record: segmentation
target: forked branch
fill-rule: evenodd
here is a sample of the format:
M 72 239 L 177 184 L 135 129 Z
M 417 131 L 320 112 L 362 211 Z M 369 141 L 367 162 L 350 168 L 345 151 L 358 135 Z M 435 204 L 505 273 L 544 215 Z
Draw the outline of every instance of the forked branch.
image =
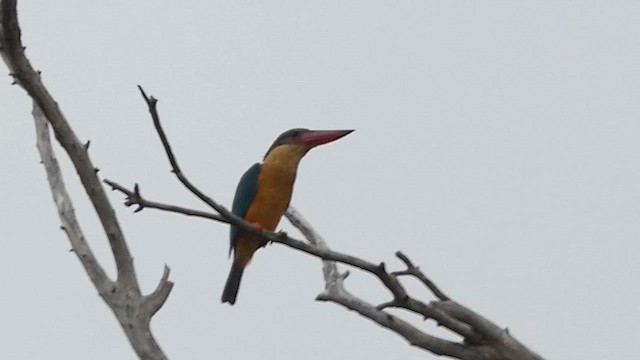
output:
M 440 325 L 461 336 L 462 341 L 456 342 L 445 340 L 429 334 L 384 310 L 388 306 L 374 306 L 351 294 L 344 287 L 345 274 L 338 271 L 336 262 L 324 259 L 323 264 L 323 272 L 325 280 L 325 291 L 318 295 L 317 300 L 333 302 L 354 311 L 403 337 L 412 345 L 434 353 L 459 359 L 498 360 L 543 360 L 543 358 L 531 351 L 505 331 L 489 320 L 458 303 L 451 300 L 429 280 L 425 284 L 440 300 L 425 304 L 407 295 L 392 301 L 397 306 L 422 316 L 426 319 L 433 319 Z M 290 208 L 286 215 L 292 224 L 299 229 L 310 243 L 321 248 L 329 248 L 325 241 L 295 209 Z M 424 282 L 426 276 L 414 266 L 407 256 L 399 252 L 395 254 L 409 267 L 409 272 L 392 273 L 388 276 L 411 275 Z
M 24 89 L 33 101 L 33 115 L 36 127 L 37 146 L 46 171 L 49 184 L 64 230 L 69 238 L 72 248 L 100 295 L 114 313 L 135 351 L 141 359 L 167 359 L 152 335 L 149 326 L 150 319 L 164 303 L 169 295 L 173 285 L 168 279 L 170 270 L 166 267 L 160 282 L 154 292 L 145 296 L 141 295 L 132 260 L 124 235 L 97 175 L 97 171 L 88 154 L 88 143 L 81 143 L 55 101 L 42 82 L 39 73 L 34 70 L 26 56 L 21 42 L 16 7 L 16 0 L 2 0 L 0 10 L 0 52 L 17 85 Z M 71 199 L 66 189 L 58 162 L 54 155 L 50 140 L 48 124 L 53 130 L 56 138 L 68 155 L 97 214 L 109 243 L 116 263 L 117 280 L 110 280 L 95 257 L 77 221 Z

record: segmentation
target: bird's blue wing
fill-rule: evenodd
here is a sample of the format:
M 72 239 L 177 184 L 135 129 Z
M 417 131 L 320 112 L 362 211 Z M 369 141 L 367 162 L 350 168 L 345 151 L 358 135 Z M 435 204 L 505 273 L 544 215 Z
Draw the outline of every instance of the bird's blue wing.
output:
M 247 213 L 251 203 L 252 202 L 258 187 L 258 180 L 262 164 L 256 163 L 245 172 L 241 178 L 238 184 L 232 206 L 232 213 L 240 217 L 244 218 Z M 230 252 L 235 247 L 239 230 L 237 226 L 231 225 L 230 230 Z

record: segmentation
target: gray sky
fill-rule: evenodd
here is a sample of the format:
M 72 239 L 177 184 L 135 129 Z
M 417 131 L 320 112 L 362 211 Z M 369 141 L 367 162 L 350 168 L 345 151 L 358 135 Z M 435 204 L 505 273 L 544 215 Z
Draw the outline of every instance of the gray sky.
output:
M 637 283 L 640 270 L 640 32 L 640 3 L 631 1 L 475 2 L 441 1 L 312 1 L 196 2 L 186 5 L 174 1 L 46 2 L 22 1 L 19 7 L 27 53 L 81 138 L 91 140 L 91 154 L 102 176 L 129 185 L 139 182 L 146 197 L 187 206 L 202 206 L 173 179 L 136 84 L 160 99 L 160 113 L 185 173 L 213 197 L 229 206 L 240 174 L 261 157 L 278 133 L 293 127 L 357 129 L 351 136 L 311 152 L 302 162 L 292 202 L 336 249 L 400 267 L 392 252 L 403 250 L 452 297 L 510 329 L 512 334 L 549 359 L 630 359 L 638 357 L 640 293 Z M 425 353 L 409 347 L 401 338 L 335 305 L 312 301 L 323 288 L 319 261 L 274 244 L 258 253 L 245 275 L 236 307 L 221 305 L 219 299 L 228 270 L 228 228 L 220 224 L 150 211 L 135 214 L 121 206 L 122 196 L 112 193 L 144 290 L 153 290 L 166 262 L 172 269 L 173 293 L 153 322 L 153 331 L 168 355 L 175 359 L 235 358 L 248 359 L 404 358 L 425 359 Z M 0 161 L 5 201 L 0 210 L 3 232 L 1 263 L 0 359 L 27 359 L 131 359 L 136 358 L 109 309 L 102 302 L 69 247 L 58 220 L 36 152 L 28 98 L 6 78 L 0 87 Z M 107 243 L 65 156 L 61 156 L 85 233 L 106 267 L 114 271 Z M 355 271 L 346 284 L 351 291 L 375 303 L 390 299 L 377 282 Z M 411 284 L 414 296 L 424 296 L 421 287 Z

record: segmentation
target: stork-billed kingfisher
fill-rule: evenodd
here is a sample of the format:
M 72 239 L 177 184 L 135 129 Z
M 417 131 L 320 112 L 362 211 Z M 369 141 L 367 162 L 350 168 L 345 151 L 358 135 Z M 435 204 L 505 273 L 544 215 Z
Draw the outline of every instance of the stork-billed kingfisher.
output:
M 232 213 L 252 223 L 258 229 L 273 231 L 276 227 L 289 205 L 299 162 L 308 151 L 317 146 L 337 140 L 351 133 L 354 130 L 339 130 L 317 131 L 305 129 L 291 129 L 281 134 L 270 147 L 264 157 L 262 164 L 257 163 L 252 166 L 243 174 L 237 187 L 232 207 Z M 233 250 L 234 257 L 232 266 L 221 299 L 223 303 L 227 302 L 233 305 L 236 301 L 238 291 L 243 272 L 255 251 L 266 244 L 264 240 L 253 234 L 242 230 L 231 224 L 230 233 L 230 254 Z

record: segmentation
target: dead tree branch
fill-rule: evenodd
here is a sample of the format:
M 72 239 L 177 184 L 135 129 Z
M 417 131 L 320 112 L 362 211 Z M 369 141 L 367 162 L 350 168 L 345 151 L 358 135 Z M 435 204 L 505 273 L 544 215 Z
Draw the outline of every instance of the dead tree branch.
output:
M 206 204 L 216 211 L 221 214 L 222 218 L 226 219 L 231 223 L 249 231 L 254 230 L 252 226 L 233 214 L 224 207 L 216 202 L 197 188 L 196 186 L 189 181 L 182 171 L 178 163 L 171 146 L 161 124 L 157 108 L 157 104 L 158 100 L 152 96 L 148 96 L 140 85 L 138 87 L 140 92 L 148 107 L 154 126 L 161 141 L 169 162 L 171 166 L 171 170 L 182 184 L 193 194 Z
M 412 275 L 425 284 L 439 300 L 433 301 L 427 305 L 410 297 L 405 293 L 403 297 L 405 304 L 401 301 L 395 305 L 424 316 L 425 320 L 431 318 L 463 338 L 462 342 L 452 342 L 429 335 L 390 313 L 384 311 L 385 306 L 374 306 L 350 294 L 344 287 L 344 280 L 347 274 L 339 272 L 335 261 L 323 260 L 323 272 L 325 280 L 325 291 L 318 295 L 317 300 L 333 302 L 354 311 L 403 337 L 412 345 L 435 353 L 459 359 L 506 360 L 542 360 L 543 358 L 531 351 L 511 336 L 506 330 L 499 327 L 489 320 L 450 299 L 416 267 L 411 262 L 408 257 L 400 252 L 395 255 L 408 266 L 408 270 L 402 272 L 388 274 L 393 277 L 404 275 Z M 325 241 L 295 209 L 289 208 L 286 215 L 289 220 L 305 237 L 313 245 L 324 250 L 329 248 Z
M 229 221 L 221 216 L 208 212 L 162 203 L 154 201 L 150 201 L 142 197 L 139 185 L 135 183 L 133 191 L 111 180 L 105 179 L 104 182 L 114 190 L 118 191 L 126 195 L 124 205 L 128 207 L 133 206 L 137 206 L 134 212 L 139 212 L 146 208 L 154 209 L 181 214 L 188 216 L 204 218 L 214 220 L 225 223 L 229 223 Z
M 399 251 L 394 254 L 407 266 L 407 269 L 403 271 L 397 271 L 392 273 L 392 275 L 399 276 L 410 275 L 415 277 L 422 282 L 439 300 L 446 301 L 451 299 L 441 291 L 417 266 L 414 266 L 410 259 L 406 255 Z
M 396 256 L 407 266 L 407 270 L 389 273 L 384 263 L 376 264 L 357 257 L 331 250 L 326 243 L 296 211 L 290 208 L 286 215 L 290 222 L 302 232 L 308 242 L 295 239 L 282 232 L 276 233 L 265 231 L 257 232 L 265 240 L 283 244 L 323 260 L 323 271 L 325 279 L 325 291 L 318 295 L 317 300 L 337 303 L 399 334 L 413 345 L 436 354 L 467 360 L 483 360 L 504 359 L 509 360 L 542 359 L 514 339 L 504 330 L 478 314 L 453 301 L 446 295 L 401 252 L 397 252 Z M 142 94 L 149 108 L 154 125 L 161 140 L 173 172 L 184 186 L 219 214 L 211 214 L 195 210 L 163 204 L 143 199 L 137 186 L 131 191 L 112 181 L 106 180 L 109 185 L 127 196 L 126 206 L 138 205 L 137 211 L 147 207 L 234 224 L 248 231 L 256 232 L 252 225 L 234 215 L 190 183 L 181 170 L 167 137 L 162 128 L 156 106 L 157 100 L 149 96 L 140 88 Z M 343 283 L 348 273 L 339 273 L 336 263 L 349 265 L 371 274 L 379 279 L 392 295 L 392 301 L 376 306 L 368 303 L 346 291 Z M 430 319 L 461 337 L 461 342 L 448 341 L 428 334 L 384 309 L 391 307 L 402 309 L 421 316 L 425 320 Z M 399 276 L 413 276 L 423 283 L 434 295 L 438 300 L 427 304 L 408 295 L 399 280 Z
M 33 69 L 25 54 L 17 17 L 16 0 L 2 0 L 0 10 L 0 52 L 16 83 L 33 99 L 33 114 L 35 122 L 38 147 L 62 225 L 70 241 L 73 250 L 87 272 L 100 295 L 114 313 L 134 349 L 141 359 L 167 359 L 151 333 L 149 325 L 151 318 L 165 302 L 174 284 L 168 280 L 169 270 L 166 266 L 162 278 L 155 291 L 146 296 L 142 295 L 136 276 L 131 255 L 114 211 L 100 183 L 97 172 L 88 155 L 88 144 L 81 143 L 55 101 L 42 82 L 39 73 Z M 66 190 L 58 162 L 54 155 L 51 145 L 47 123 L 51 126 L 58 141 L 70 158 L 97 214 L 107 237 L 116 263 L 117 277 L 115 281 L 108 278 L 104 270 L 95 258 L 75 216 L 72 202 Z

